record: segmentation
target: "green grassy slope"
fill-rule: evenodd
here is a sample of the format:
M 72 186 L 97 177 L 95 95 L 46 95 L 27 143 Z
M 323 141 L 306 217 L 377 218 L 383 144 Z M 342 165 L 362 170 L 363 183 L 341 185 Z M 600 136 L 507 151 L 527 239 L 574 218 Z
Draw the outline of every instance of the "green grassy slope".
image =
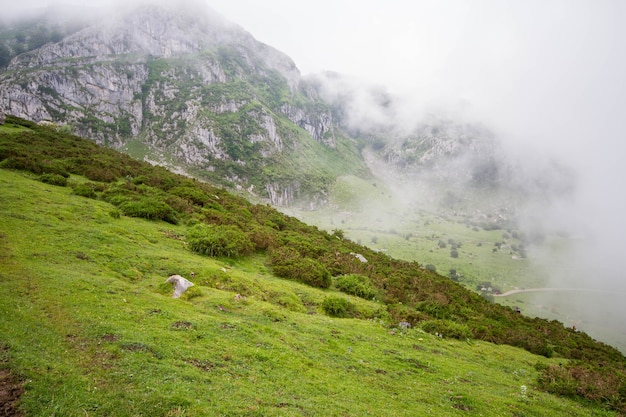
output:
M 193 254 L 179 237 L 185 233 L 184 226 L 111 215 L 113 205 L 74 195 L 69 187 L 57 187 L 36 181 L 30 176 L 2 170 L 0 174 L 1 203 L 0 214 L 2 255 L 0 271 L 0 341 L 11 368 L 24 382 L 26 390 L 20 406 L 30 416 L 58 415 L 69 416 L 175 416 L 236 415 L 259 416 L 468 415 L 614 415 L 589 404 L 563 399 L 535 389 L 538 373 L 534 364 L 554 361 L 514 348 L 476 341 L 467 342 L 440 338 L 417 329 L 392 329 L 379 320 L 338 319 L 325 316 L 319 307 L 322 300 L 335 291 L 315 289 L 271 276 L 257 257 L 233 262 Z M 195 270 L 199 290 L 191 299 L 173 299 L 162 283 L 170 273 L 187 273 Z M 249 294 L 244 300 L 235 301 L 237 291 Z
M 342 415 L 451 415 L 470 411 L 480 415 L 584 415 L 624 410 L 626 388 L 625 359 L 618 351 L 557 323 L 524 317 L 503 306 L 492 304 L 448 279 L 411 262 L 398 261 L 342 238 L 340 230 L 331 235 L 261 205 L 254 205 L 224 191 L 140 162 L 89 141 L 11 117 L 0 129 L 0 293 L 2 362 L 26 382 L 22 406 L 31 415 Z M 164 280 L 174 272 L 188 276 L 194 270 L 196 286 L 176 301 Z M 238 257 L 208 257 L 200 253 L 239 253 Z M 400 321 L 411 322 L 410 330 L 397 328 Z M 369 262 L 361 263 L 352 253 L 362 254 Z M 577 401 L 561 399 L 548 391 Z

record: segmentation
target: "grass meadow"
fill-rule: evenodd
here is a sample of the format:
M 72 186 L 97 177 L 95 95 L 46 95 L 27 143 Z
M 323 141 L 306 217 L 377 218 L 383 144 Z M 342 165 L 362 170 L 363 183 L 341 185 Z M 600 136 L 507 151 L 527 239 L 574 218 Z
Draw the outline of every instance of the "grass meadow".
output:
M 548 394 L 536 389 L 537 364 L 553 364 L 565 361 L 537 356 L 517 348 L 476 341 L 451 340 L 423 332 L 418 328 L 403 329 L 388 321 L 381 303 L 350 297 L 364 319 L 343 319 L 326 316 L 320 306 L 329 295 L 348 297 L 332 288 L 319 289 L 274 277 L 265 265 L 264 254 L 234 260 L 201 256 L 187 249 L 185 241 L 186 225 L 125 217 L 111 204 L 74 195 L 71 188 L 44 184 L 28 174 L 0 169 L 0 365 L 18 377 L 25 389 L 19 407 L 27 416 L 369 416 L 534 416 L 557 415 L 580 416 L 611 416 L 616 415 L 597 406 Z M 193 270 L 195 286 L 179 299 L 173 299 L 164 279 L 175 272 L 188 278 Z M 464 240 L 462 247 L 463 258 L 477 250 Z M 497 237 L 483 234 L 474 239 L 487 242 Z M 82 177 L 70 176 L 69 183 L 85 181 Z M 416 247 L 428 243 L 415 239 Z

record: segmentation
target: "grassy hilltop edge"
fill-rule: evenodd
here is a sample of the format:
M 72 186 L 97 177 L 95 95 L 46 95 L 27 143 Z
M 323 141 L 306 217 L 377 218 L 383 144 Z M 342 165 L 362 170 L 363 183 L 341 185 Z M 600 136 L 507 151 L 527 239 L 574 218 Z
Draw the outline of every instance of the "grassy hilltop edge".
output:
M 6 125 L 0 127 L 0 310 L 4 319 L 0 322 L 1 367 L 10 370 L 24 388 L 19 407 L 28 415 L 368 415 L 413 415 L 422 413 L 436 415 L 610 415 L 626 411 L 626 360 L 617 350 L 553 321 L 526 318 L 505 307 L 490 302 L 415 262 L 398 261 L 345 239 L 340 229 L 331 234 L 207 184 L 183 177 L 57 130 L 8 116 Z M 164 278 L 176 272 L 186 276 L 194 270 L 196 285 L 179 300 L 172 299 Z

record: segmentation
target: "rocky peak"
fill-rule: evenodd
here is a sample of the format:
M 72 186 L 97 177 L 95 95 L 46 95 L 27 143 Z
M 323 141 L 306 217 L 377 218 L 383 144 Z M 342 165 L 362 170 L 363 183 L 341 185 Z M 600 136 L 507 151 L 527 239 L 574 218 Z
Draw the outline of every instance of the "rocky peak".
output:
M 46 120 L 71 127 L 74 132 L 103 144 L 127 151 L 134 156 L 167 166 L 179 172 L 188 172 L 246 190 L 261 190 L 262 196 L 288 204 L 298 197 L 300 183 L 311 185 L 311 181 L 294 181 L 293 176 L 306 176 L 308 172 L 296 163 L 289 163 L 290 158 L 297 158 L 297 149 L 337 148 L 336 128 L 331 109 L 319 99 L 308 95 L 300 88 L 300 74 L 290 57 L 258 41 L 242 28 L 227 21 L 211 10 L 199 14 L 197 4 L 185 5 L 163 2 L 159 5 L 145 5 L 106 16 L 100 21 L 13 58 L 6 71 L 0 73 L 0 111 L 37 121 Z M 283 169 L 265 169 L 269 164 L 284 165 Z M 302 146 L 301 141 L 317 142 Z M 318 171 L 313 162 L 309 169 Z
M 75 63 L 67 60 L 80 58 L 94 62 L 105 60 L 118 60 L 122 56 L 135 61 L 141 57 L 162 58 L 170 58 L 177 55 L 198 53 L 205 50 L 214 50 L 224 45 L 238 45 L 240 53 L 245 53 L 247 62 L 252 63 L 250 51 L 254 51 L 268 68 L 276 70 L 291 82 L 296 83 L 300 75 L 294 63 L 289 57 L 270 47 L 257 41 L 247 32 L 240 27 L 229 22 L 210 9 L 206 9 L 204 13 L 195 12 L 188 8 L 176 9 L 163 5 L 143 5 L 123 14 L 115 13 L 108 15 L 99 23 L 88 27 L 55 43 L 49 43 L 34 51 L 20 55 L 9 66 L 9 70 L 26 67 L 33 68 L 54 64 L 71 65 Z

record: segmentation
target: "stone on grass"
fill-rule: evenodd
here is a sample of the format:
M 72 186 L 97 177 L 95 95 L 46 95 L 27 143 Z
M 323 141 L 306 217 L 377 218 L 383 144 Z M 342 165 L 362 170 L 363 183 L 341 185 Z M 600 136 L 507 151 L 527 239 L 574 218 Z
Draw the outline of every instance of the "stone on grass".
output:
M 167 283 L 171 283 L 174 289 L 173 293 L 172 298 L 178 298 L 189 288 L 195 284 L 183 277 L 179 275 L 171 275 L 166 281 Z

